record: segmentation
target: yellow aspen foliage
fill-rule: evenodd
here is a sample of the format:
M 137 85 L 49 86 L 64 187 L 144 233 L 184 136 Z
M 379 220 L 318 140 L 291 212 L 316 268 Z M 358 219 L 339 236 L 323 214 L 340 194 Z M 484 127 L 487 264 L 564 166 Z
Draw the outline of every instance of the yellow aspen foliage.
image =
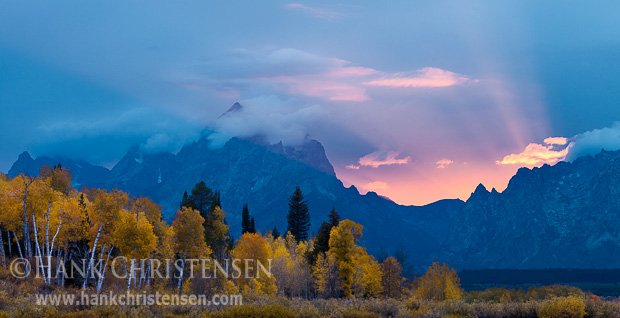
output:
M 145 216 L 147 221 L 155 227 L 156 225 L 160 223 L 162 215 L 162 207 L 154 202 L 150 199 L 145 197 L 140 197 L 136 198 L 132 198 L 129 203 L 127 210 L 136 215 L 143 213 Z
M 239 289 L 237 285 L 231 280 L 226 280 L 221 291 L 222 294 L 233 295 L 233 294 L 237 294 L 239 293 Z
M 455 270 L 451 268 L 446 264 L 441 265 L 437 262 L 434 262 L 423 276 L 419 277 L 416 282 L 417 286 L 414 297 L 419 299 L 439 301 L 460 299 L 463 293 L 460 287 L 460 280 Z
M 128 194 L 122 191 L 116 189 L 109 192 L 104 189 L 86 189 L 85 192 L 89 200 L 90 204 L 88 208 L 89 218 L 92 225 L 90 232 L 90 240 L 92 246 L 97 240 L 97 236 L 101 236 L 99 239 L 108 244 L 114 244 L 114 239 L 112 234 L 121 218 L 123 211 L 129 202 Z
M 72 191 L 75 189 L 71 186 L 72 176 L 70 170 L 66 168 L 59 167 L 55 167 L 51 168 L 48 166 L 42 166 L 40 172 L 41 178 L 46 180 L 52 190 L 60 193 L 64 195 L 68 195 Z
M 78 192 L 74 192 L 60 198 L 60 199 L 53 203 L 51 210 L 50 229 L 54 231 L 58 230 L 58 236 L 56 239 L 56 245 L 66 248 L 65 244 L 86 239 L 88 235 L 88 228 L 84 212 L 80 209 L 78 196 Z
M 291 279 L 291 274 L 289 271 L 289 266 L 293 261 L 292 256 L 286 246 L 285 239 L 281 237 L 274 240 L 272 236 L 268 235 L 266 239 L 267 243 L 270 244 L 272 256 L 272 274 L 278 277 L 277 284 L 278 293 L 284 295 L 288 293 Z
M 394 257 L 390 256 L 382 262 L 381 267 L 382 276 L 381 277 L 382 290 L 382 294 L 384 298 L 400 298 L 401 296 L 402 267 Z
M 114 231 L 114 237 L 116 238 L 117 246 L 121 251 L 122 255 L 130 259 L 134 259 L 138 260 L 143 259 L 147 259 L 150 254 L 156 247 L 157 239 L 153 232 L 153 227 L 148 221 L 143 213 L 140 213 L 137 217 L 131 213 L 123 209 L 124 212 Z
M 252 233 L 246 232 L 237 240 L 237 244 L 232 252 L 241 274 L 238 280 L 238 285 L 241 290 L 248 288 L 269 295 L 275 295 L 277 291 L 274 275 L 268 275 L 258 264 L 259 261 L 268 272 L 270 267 L 271 249 L 266 239 L 259 233 Z
M 14 181 L 7 178 L 3 175 L 0 176 L 0 224 L 6 230 L 18 233 L 22 225 L 20 224 L 22 216 L 22 202 L 17 192 L 17 182 Z
M 154 227 L 154 232 L 157 237 L 157 248 L 154 257 L 165 260 L 166 259 L 172 259 L 174 255 L 174 232 L 172 227 L 166 224 L 166 221 L 160 220 Z
M 356 248 L 355 243 L 361 238 L 363 226 L 347 219 L 340 222 L 339 225 L 331 230 L 329 244 L 329 253 L 334 255 L 338 265 L 339 273 L 343 295 L 347 297 L 352 295 L 353 274 L 355 269 L 354 267 L 353 258 Z
M 326 254 L 320 253 L 317 258 L 313 271 L 313 275 L 315 279 L 316 288 L 319 295 L 326 298 L 337 297 L 341 289 L 337 262 L 333 253 L 328 253 Z
M 178 211 L 173 222 L 172 226 L 174 234 L 175 250 L 187 257 L 194 258 L 201 258 L 208 257 L 211 253 L 211 251 L 205 242 L 203 225 L 204 219 L 197 210 L 188 207 L 184 207 Z
M 353 286 L 353 295 L 357 297 L 371 297 L 378 296 L 382 290 L 381 281 L 382 274 L 381 272 L 381 268 L 372 255 L 368 255 L 365 248 L 357 246 L 356 245 L 353 257 L 353 265 L 354 271 L 352 288 Z
M 581 298 L 572 295 L 567 297 L 555 297 L 544 302 L 538 311 L 539 318 L 583 318 L 586 314 L 586 302 Z

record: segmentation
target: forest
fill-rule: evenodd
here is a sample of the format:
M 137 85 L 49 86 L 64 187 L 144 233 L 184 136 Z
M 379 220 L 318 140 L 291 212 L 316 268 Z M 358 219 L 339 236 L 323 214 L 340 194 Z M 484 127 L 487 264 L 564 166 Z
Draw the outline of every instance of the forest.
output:
M 300 187 L 291 190 L 288 207 L 281 207 L 289 226 L 281 232 L 275 227 L 265 233 L 256 230 L 257 221 L 246 204 L 242 212 L 242 233 L 231 233 L 218 191 L 201 182 L 179 199 L 179 209 L 170 225 L 163 220 L 160 206 L 148 198 L 132 196 L 124 191 L 73 187 L 71 171 L 58 165 L 53 167 L 43 166 L 37 176 L 22 174 L 12 178 L 0 174 L 0 317 L 11 316 L 89 317 L 94 316 L 123 317 L 444 317 L 620 317 L 620 306 L 615 299 L 604 299 L 575 287 L 554 285 L 515 289 L 497 288 L 466 292 L 462 289 L 458 273 L 447 264 L 433 263 L 425 273 L 413 274 L 405 253 L 397 251 L 391 256 L 384 252 L 375 257 L 357 243 L 363 234 L 363 225 L 347 219 L 342 220 L 335 209 L 326 212 L 317 233 L 310 233 L 310 202 L 306 201 Z M 110 293 L 190 295 L 242 295 L 243 304 L 234 306 L 200 306 L 194 305 L 160 306 L 137 305 L 131 306 L 63 305 L 37 304 L 37 295 L 77 295 L 85 292 L 95 295 Z M 195 272 L 221 273 L 206 277 Z M 72 275 L 75 268 L 80 275 Z

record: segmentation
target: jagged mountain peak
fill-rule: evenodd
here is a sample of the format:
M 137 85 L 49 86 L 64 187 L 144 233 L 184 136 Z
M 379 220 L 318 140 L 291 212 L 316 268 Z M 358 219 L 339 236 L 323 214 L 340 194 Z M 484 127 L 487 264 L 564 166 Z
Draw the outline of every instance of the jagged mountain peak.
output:
M 230 114 L 243 111 L 244 107 L 238 102 L 235 102 L 225 113 L 221 114 L 218 118 L 221 118 L 227 115 L 231 115 Z
M 18 156 L 18 160 L 25 160 L 32 161 L 34 160 L 31 155 L 30 155 L 28 151 L 24 151 Z

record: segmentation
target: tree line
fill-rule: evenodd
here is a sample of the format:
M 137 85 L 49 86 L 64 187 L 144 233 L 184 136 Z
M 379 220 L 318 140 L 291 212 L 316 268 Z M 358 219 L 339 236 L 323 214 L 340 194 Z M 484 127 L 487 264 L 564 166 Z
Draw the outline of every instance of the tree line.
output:
M 43 271 L 41 279 L 44 284 L 96 290 L 125 288 L 139 290 L 156 288 L 206 294 L 246 292 L 304 298 L 357 297 L 408 297 L 413 294 L 428 295 L 432 298 L 459 298 L 461 291 L 455 271 L 444 265 L 434 264 L 425 275 L 412 282 L 402 276 L 402 266 L 394 256 L 386 257 L 379 262 L 362 247 L 357 244 L 362 236 L 363 226 L 347 219 L 343 220 L 335 209 L 330 210 L 315 236 L 310 233 L 309 204 L 298 186 L 289 197 L 286 232 L 280 234 L 275 227 L 263 234 L 259 232 L 246 203 L 242 210 L 242 233 L 237 240 L 232 237 L 221 202 L 220 192 L 209 188 L 204 181 L 197 183 L 191 191 L 184 193 L 173 221 L 170 225 L 163 220 L 160 206 L 146 197 L 134 197 L 122 191 L 81 187 L 79 191 L 71 185 L 72 177 L 68 169 L 59 165 L 52 167 L 43 166 L 37 176 L 21 174 L 13 178 L 0 174 L 0 261 L 4 270 L 15 257 L 27 259 L 43 268 L 50 262 L 50 271 Z M 271 266 L 271 276 L 230 277 L 220 276 L 215 278 L 193 277 L 186 268 L 187 259 L 206 259 L 221 261 L 228 259 L 252 259 Z M 163 278 L 153 277 L 151 265 L 155 260 L 161 263 L 172 258 L 182 266 L 165 265 L 176 275 Z M 85 274 L 67 279 L 63 273 L 72 261 L 81 263 L 86 260 Z M 123 263 L 122 270 L 125 274 L 123 280 L 108 274 L 111 260 L 121 256 Z M 258 267 L 248 268 L 241 262 L 242 271 L 258 272 Z

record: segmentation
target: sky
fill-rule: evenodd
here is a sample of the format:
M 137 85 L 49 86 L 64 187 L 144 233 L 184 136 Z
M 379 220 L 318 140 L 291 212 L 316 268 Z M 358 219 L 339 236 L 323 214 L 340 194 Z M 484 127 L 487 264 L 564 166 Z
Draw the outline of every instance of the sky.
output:
M 60 155 L 110 167 L 132 146 L 139 145 L 144 152 L 177 151 L 186 143 L 198 139 L 206 126 L 215 131 L 210 137 L 215 148 L 233 136 L 265 135 L 270 140 L 296 146 L 308 136 L 320 141 L 343 184 L 356 186 L 361 192 L 374 191 L 401 204 L 420 205 L 447 198 L 467 199 L 478 183 L 502 191 L 519 166 L 533 167 L 620 148 L 620 72 L 620 2 L 602 0 L 593 5 L 580 1 L 389 1 L 180 1 L 58 1 L 0 1 L 0 171 L 7 172 L 20 153 L 27 150 L 34 156 Z M 237 101 L 245 106 L 242 116 L 217 118 Z

